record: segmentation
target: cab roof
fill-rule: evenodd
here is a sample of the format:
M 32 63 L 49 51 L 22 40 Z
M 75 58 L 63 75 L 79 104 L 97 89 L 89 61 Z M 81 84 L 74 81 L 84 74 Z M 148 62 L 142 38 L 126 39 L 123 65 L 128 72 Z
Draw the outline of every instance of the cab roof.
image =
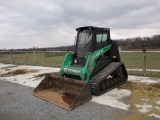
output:
M 101 29 L 110 30 L 110 28 L 106 28 L 93 26 L 83 26 L 85 27 L 80 27 L 75 30 L 77 31 L 85 29 L 92 29 L 90 30 L 95 29 Z

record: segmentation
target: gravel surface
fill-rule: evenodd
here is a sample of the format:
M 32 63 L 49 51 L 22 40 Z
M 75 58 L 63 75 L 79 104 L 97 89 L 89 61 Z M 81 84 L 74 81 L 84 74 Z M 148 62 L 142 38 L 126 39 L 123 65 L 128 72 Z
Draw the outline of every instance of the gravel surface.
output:
M 84 104 L 71 111 L 68 111 L 55 105 L 40 99 L 32 95 L 33 88 L 21 85 L 0 79 L 0 120 L 124 120 L 128 120 L 126 116 L 129 114 L 133 114 L 129 112 L 131 111 L 127 111 L 105 105 L 99 104 L 91 101 Z M 143 119 L 144 120 L 158 120 L 157 118 L 153 117 L 148 117 Z
M 53 104 L 51 104 L 36 97 L 32 95 L 33 88 L 29 87 L 28 87 L 14 83 L 9 82 L 2 80 L 0 80 L 0 97 L 1 95 L 0 102 L 0 120 L 118 120 L 116 119 L 121 120 L 123 116 L 124 113 L 127 113 L 127 111 L 122 110 L 115 108 L 109 107 L 111 106 L 101 105 L 93 102 L 89 102 L 71 111 L 68 111 L 57 106 Z

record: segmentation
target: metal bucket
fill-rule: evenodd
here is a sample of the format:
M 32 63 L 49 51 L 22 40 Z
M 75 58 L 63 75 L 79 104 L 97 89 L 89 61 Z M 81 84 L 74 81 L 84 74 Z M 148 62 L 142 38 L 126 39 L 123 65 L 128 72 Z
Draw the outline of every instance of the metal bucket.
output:
M 47 75 L 35 89 L 34 88 L 33 95 L 34 95 L 40 98 L 50 102 L 68 110 L 71 110 L 77 107 L 78 106 L 83 104 L 87 102 L 92 99 L 92 97 L 90 89 L 89 84 L 82 81 L 75 80 L 67 78 L 65 78 L 58 76 L 50 74 L 51 75 Z

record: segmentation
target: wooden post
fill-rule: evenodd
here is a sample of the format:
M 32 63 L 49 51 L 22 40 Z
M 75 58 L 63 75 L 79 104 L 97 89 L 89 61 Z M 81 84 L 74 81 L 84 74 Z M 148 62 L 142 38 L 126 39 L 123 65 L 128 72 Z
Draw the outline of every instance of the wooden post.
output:
M 10 53 L 11 65 L 13 62 L 13 54 L 12 56 L 13 52 L 12 54 L 12 49 L 11 49 Z
M 121 48 L 119 46 L 118 49 L 120 61 L 122 60 L 121 57 Z
M 28 64 L 28 51 L 26 49 L 26 64 Z
M 146 49 L 144 47 L 143 52 L 143 76 L 146 76 Z
M 34 57 L 34 64 L 36 64 L 36 57 L 35 48 L 33 53 Z
M 44 66 L 46 66 L 46 50 L 44 50 Z

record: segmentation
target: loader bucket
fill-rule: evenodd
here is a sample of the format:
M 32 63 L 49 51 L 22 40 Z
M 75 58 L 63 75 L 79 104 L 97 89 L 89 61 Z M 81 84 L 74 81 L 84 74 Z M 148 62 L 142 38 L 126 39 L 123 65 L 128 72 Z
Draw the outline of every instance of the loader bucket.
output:
M 68 110 L 71 110 L 77 107 L 78 106 L 83 104 L 87 102 L 92 99 L 91 93 L 90 90 L 89 84 L 84 82 L 67 78 L 65 78 L 58 76 L 50 74 L 51 75 L 47 75 L 35 89 L 34 88 L 33 95 L 34 95 L 40 98 L 57 105 Z

